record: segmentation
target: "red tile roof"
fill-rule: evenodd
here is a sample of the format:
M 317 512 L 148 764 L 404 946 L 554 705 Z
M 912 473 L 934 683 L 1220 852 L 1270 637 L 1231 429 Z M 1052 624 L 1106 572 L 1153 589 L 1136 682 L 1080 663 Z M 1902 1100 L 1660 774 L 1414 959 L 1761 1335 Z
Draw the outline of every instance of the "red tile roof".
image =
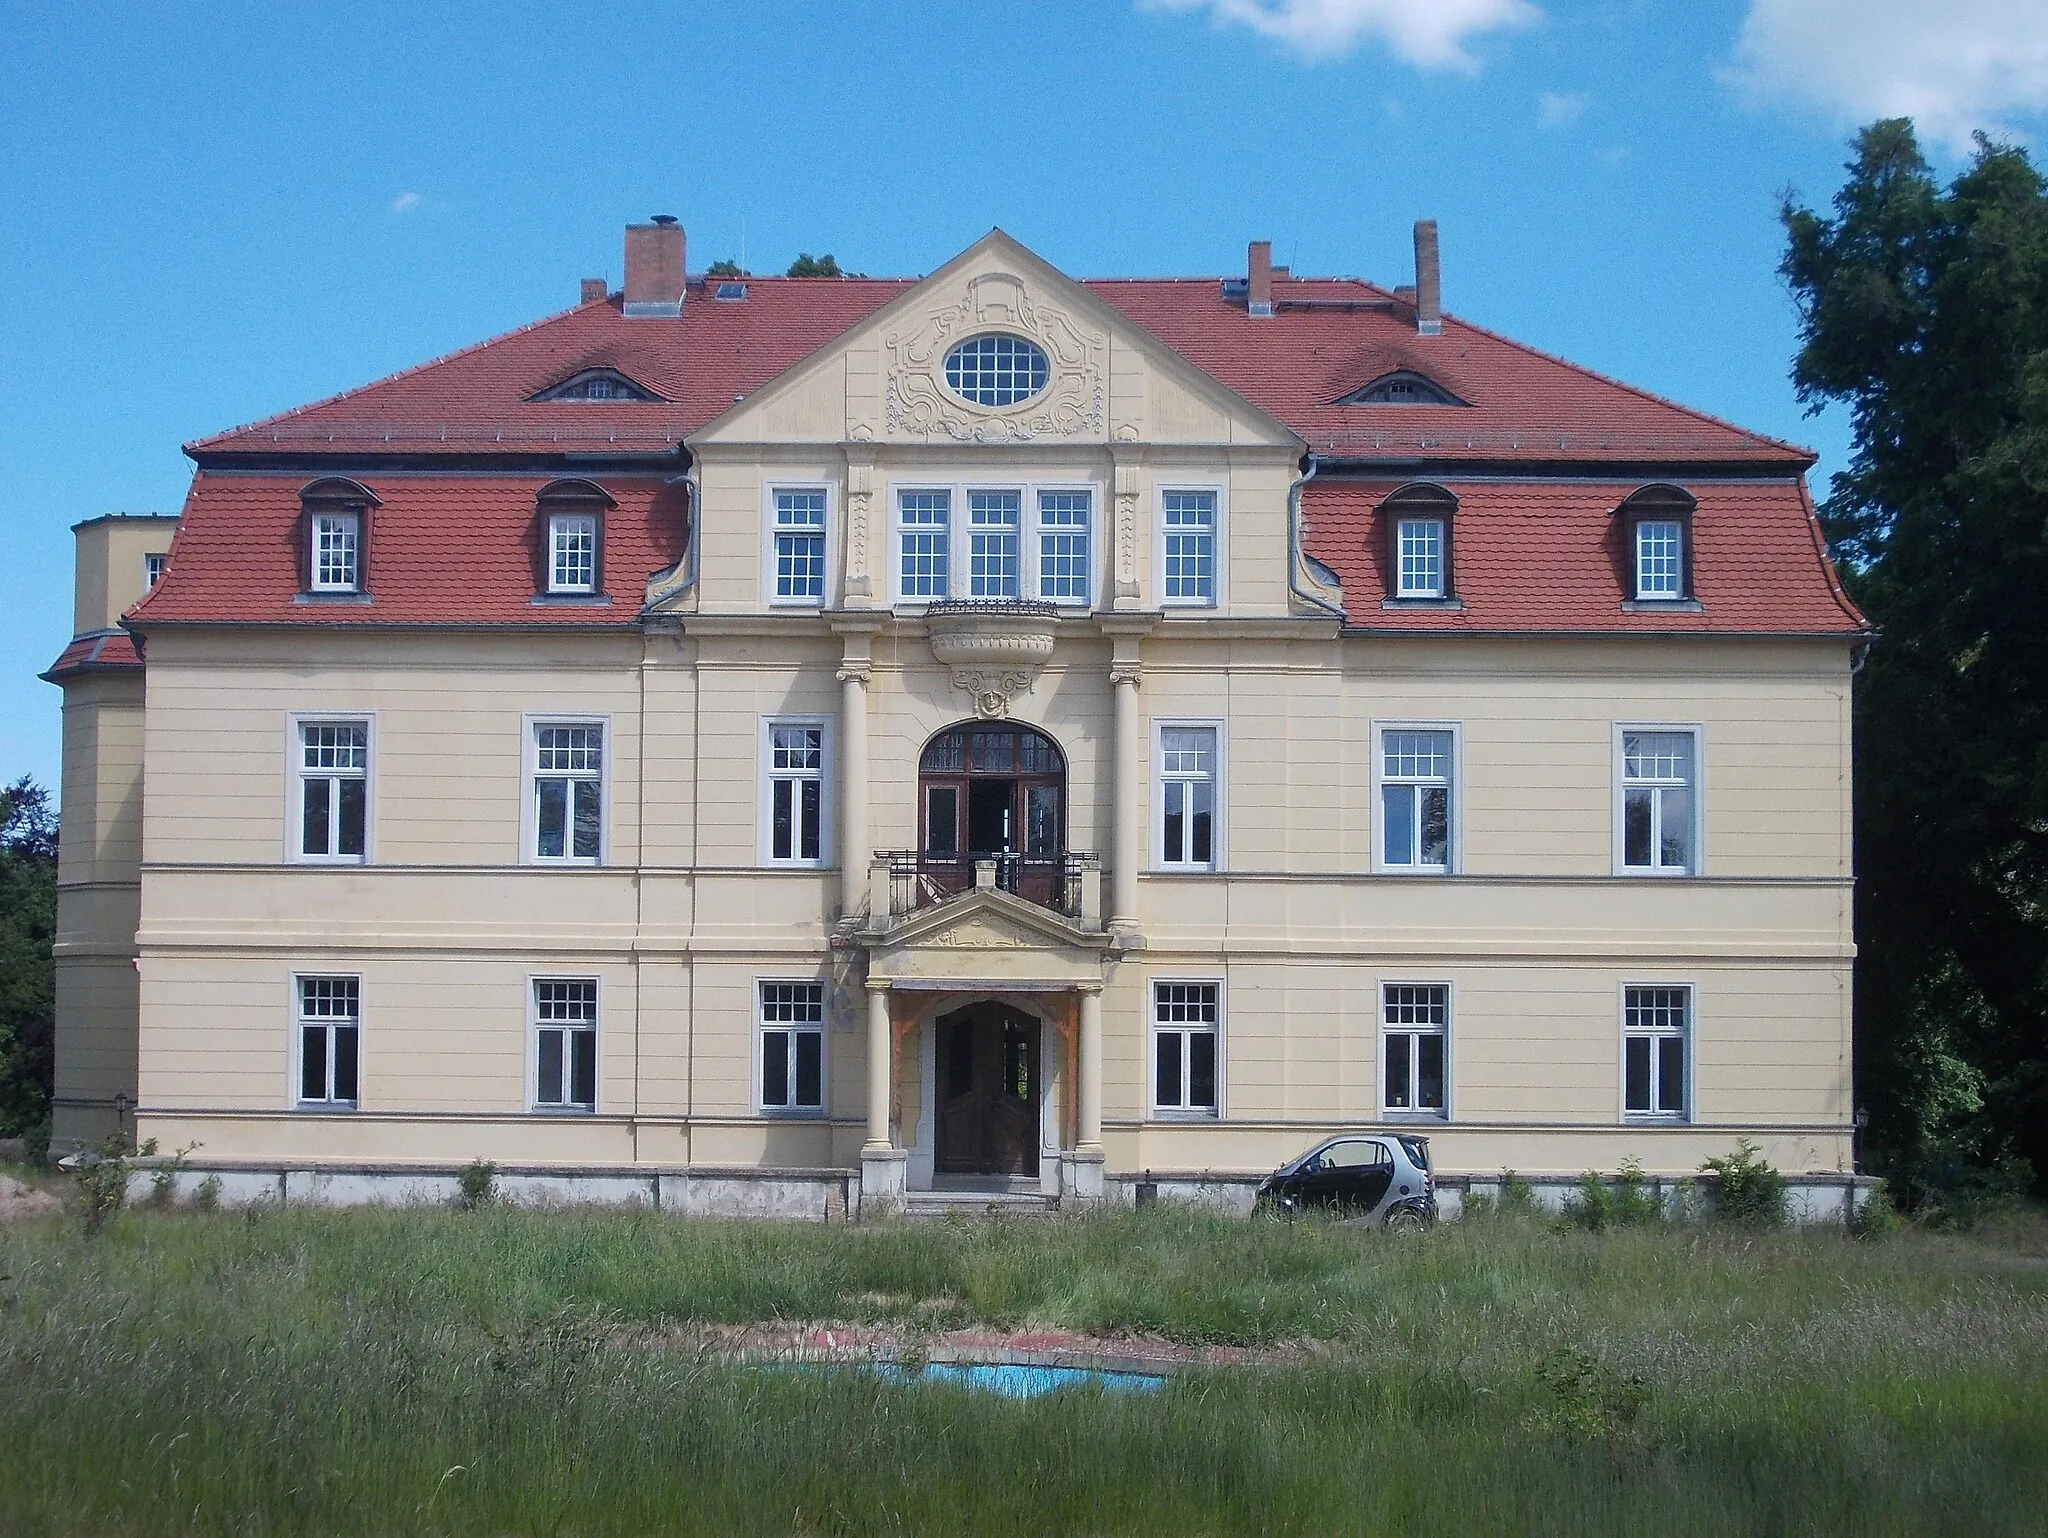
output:
M 1318 452 L 1344 456 L 1577 462 L 1653 458 L 1804 464 L 1811 455 L 1602 377 L 1447 315 L 1441 337 L 1418 337 L 1409 311 L 1385 290 L 1351 279 L 1294 279 L 1276 283 L 1276 315 L 1256 318 L 1222 293 L 1218 278 L 1088 280 L 1087 289 L 1224 384 L 1285 423 Z M 351 392 L 192 444 L 194 455 L 318 450 L 420 454 L 499 452 L 662 452 L 906 290 L 914 279 L 748 279 L 745 301 L 717 301 L 693 284 L 680 318 L 623 317 L 617 299 L 590 303 Z M 1466 407 L 1333 404 L 1396 368 L 1424 373 L 1470 404 Z M 531 401 L 529 397 L 584 369 L 612 367 L 665 398 L 660 402 Z
M 468 476 L 357 476 L 378 498 L 366 542 L 367 602 L 350 598 L 309 599 L 299 596 L 299 491 L 316 476 L 200 470 L 188 497 L 167 570 L 155 588 L 128 614 L 144 626 L 167 622 L 209 622 L 594 627 L 631 625 L 642 605 L 648 576 L 674 566 L 686 547 L 686 489 L 654 477 L 593 476 L 617 504 L 605 516 L 602 545 L 604 604 L 585 599 L 538 601 L 528 534 L 535 516 L 537 492 L 555 478 L 545 473 L 502 473 Z
M 40 675 L 46 682 L 61 683 L 72 677 L 95 671 L 138 669 L 143 664 L 133 639 L 126 631 L 96 631 L 74 638 L 47 671 Z
M 1304 490 L 1305 549 L 1340 576 L 1351 627 L 1404 631 L 1529 631 L 1857 633 L 1866 623 L 1839 586 L 1802 484 L 1795 480 L 1686 483 L 1697 502 L 1692 521 L 1694 591 L 1700 607 L 1645 611 L 1624 609 L 1626 568 L 1615 511 L 1641 483 L 1570 480 L 1438 482 L 1458 498 L 1451 534 L 1454 596 L 1463 607 L 1383 606 L 1390 592 L 1387 496 L 1403 481 L 1314 481 Z

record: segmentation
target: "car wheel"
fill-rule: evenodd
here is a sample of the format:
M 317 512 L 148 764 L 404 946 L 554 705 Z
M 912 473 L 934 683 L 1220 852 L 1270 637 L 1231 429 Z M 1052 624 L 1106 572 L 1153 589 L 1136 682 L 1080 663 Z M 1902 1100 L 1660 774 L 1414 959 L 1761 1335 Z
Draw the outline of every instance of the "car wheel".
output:
M 1385 1219 L 1383 1226 L 1387 1232 L 1405 1233 L 1422 1232 L 1430 1226 L 1424 1214 L 1412 1207 L 1402 1207 L 1390 1212 Z

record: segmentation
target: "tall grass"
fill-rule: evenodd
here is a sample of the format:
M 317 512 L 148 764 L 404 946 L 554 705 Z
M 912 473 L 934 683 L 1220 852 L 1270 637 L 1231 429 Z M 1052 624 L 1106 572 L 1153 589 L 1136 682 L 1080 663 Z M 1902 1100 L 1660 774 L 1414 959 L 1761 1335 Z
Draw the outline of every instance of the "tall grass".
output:
M 2048 1452 L 2048 1267 L 2011 1249 L 1918 1234 L 1877 1249 L 1831 1235 L 1644 1228 L 1587 1235 L 1504 1221 L 1397 1240 L 1318 1226 L 1216 1221 L 1165 1211 L 1072 1219 L 836 1229 L 497 1210 L 124 1216 L 89 1246 L 55 1222 L 0 1231 L 0 1530 L 9 1534 L 1024 1533 L 2038 1533 Z M 1153 1396 L 1074 1390 L 1019 1404 L 947 1386 L 894 1386 L 855 1372 L 775 1373 L 735 1367 L 663 1346 L 667 1326 L 779 1318 L 1037 1325 L 1257 1346 L 1314 1341 L 1280 1366 L 1192 1371 Z

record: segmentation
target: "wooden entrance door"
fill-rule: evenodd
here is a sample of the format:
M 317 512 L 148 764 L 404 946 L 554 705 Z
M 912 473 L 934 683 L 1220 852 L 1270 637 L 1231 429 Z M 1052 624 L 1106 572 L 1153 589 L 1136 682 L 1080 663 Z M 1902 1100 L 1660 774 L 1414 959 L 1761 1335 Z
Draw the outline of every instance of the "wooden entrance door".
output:
M 937 1023 L 935 1172 L 943 1174 L 1037 1176 L 1039 1169 L 1041 1078 L 1038 1047 L 1039 1021 L 999 1004 L 981 1003 L 941 1018 Z

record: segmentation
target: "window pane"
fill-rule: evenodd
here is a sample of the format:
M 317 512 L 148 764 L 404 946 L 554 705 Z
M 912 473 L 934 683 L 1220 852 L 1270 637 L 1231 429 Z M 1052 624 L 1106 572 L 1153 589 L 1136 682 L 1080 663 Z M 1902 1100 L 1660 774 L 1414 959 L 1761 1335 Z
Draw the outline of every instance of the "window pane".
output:
M 1206 781 L 1191 784 L 1190 861 L 1198 865 L 1209 865 L 1213 859 L 1212 825 L 1213 821 L 1213 783 Z
M 1436 1034 L 1423 1034 L 1417 1037 L 1417 1090 L 1415 1109 L 1440 1112 L 1444 1109 L 1445 1041 L 1443 1036 Z
M 358 1098 L 358 1028 L 351 1026 L 336 1026 L 333 1031 L 333 1075 L 332 1098 L 338 1101 L 355 1102 Z
M 1155 1103 L 1163 1108 L 1171 1108 L 1183 1105 L 1181 1070 L 1184 1034 L 1177 1031 L 1162 1031 L 1156 1037 L 1156 1082 Z
M 562 858 L 567 847 L 568 781 L 544 777 L 536 781 L 537 811 L 537 855 L 542 858 Z
M 1691 826 L 1691 795 L 1689 789 L 1682 787 L 1668 787 L 1659 790 L 1659 863 L 1666 868 L 1688 869 L 1690 864 Z
M 762 1038 L 762 1098 L 764 1106 L 785 1107 L 789 1104 L 789 1031 L 765 1031 Z
M 1648 789 L 1630 789 L 1625 792 L 1624 809 L 1624 864 L 1633 867 L 1649 867 L 1652 863 L 1652 791 Z
M 794 1104 L 807 1108 L 820 1108 L 822 1104 L 822 1034 L 814 1030 L 795 1033 L 796 1064 Z
M 300 1097 L 308 1101 L 321 1101 L 327 1099 L 327 1027 L 309 1025 L 302 1027 Z
M 800 858 L 807 860 L 821 859 L 820 828 L 820 804 L 821 782 L 815 779 L 800 782 L 801 804 L 801 823 Z
M 1675 521 L 1643 520 L 1636 525 L 1637 596 L 1645 598 L 1675 598 L 1682 594 L 1682 526 Z
M 1184 839 L 1184 805 L 1189 785 L 1182 781 L 1167 781 L 1163 787 L 1163 820 L 1162 839 L 1163 859 L 1169 863 L 1183 863 L 1188 857 Z
M 1680 1036 L 1668 1036 L 1658 1040 L 1658 1083 L 1657 1110 L 1676 1114 L 1684 1109 L 1684 1039 Z
M 596 1070 L 596 1032 L 584 1030 L 567 1033 L 573 1056 L 569 1100 L 579 1106 L 594 1107 Z
M 1420 865 L 1448 867 L 1448 789 L 1444 787 L 1423 787 L 1421 793 Z
M 573 852 L 577 859 L 595 859 L 599 857 L 601 821 L 601 785 L 596 779 L 575 781 L 575 819 Z
M 1086 492 L 1047 492 L 1039 493 L 1040 539 L 1039 570 L 1040 598 L 1052 600 L 1084 600 L 1090 595 L 1088 578 L 1090 494 Z
M 366 781 L 360 778 L 348 778 L 336 782 L 339 792 L 339 825 L 335 852 L 340 855 L 360 857 L 364 854 L 365 831 Z
M 1192 1108 L 1213 1109 L 1217 1103 L 1216 1084 L 1216 1036 L 1211 1032 L 1191 1032 L 1188 1037 L 1190 1066 L 1189 1073 L 1189 1104 Z
M 1415 832 L 1414 828 L 1416 787 L 1405 785 L 1386 785 L 1382 787 L 1384 835 L 1384 863 L 1391 866 L 1406 866 L 1415 863 Z
M 1402 520 L 1398 526 L 1398 564 L 1397 592 L 1400 596 L 1437 597 L 1442 589 L 1442 523 L 1437 520 Z
M 927 788 L 926 852 L 935 855 L 952 855 L 958 852 L 958 789 L 952 786 L 940 787 Z
M 1653 1109 L 1651 1094 L 1651 1059 L 1652 1037 L 1632 1036 L 1625 1039 L 1625 1110 L 1647 1112 Z
M 771 852 L 774 859 L 792 859 L 795 846 L 794 818 L 796 781 L 778 778 L 773 784 L 772 827 Z
M 1059 788 L 1052 786 L 1030 786 L 1027 791 L 1027 853 L 1034 855 L 1051 855 L 1059 852 Z
M 537 1100 L 543 1104 L 555 1105 L 562 1103 L 564 1083 L 563 1032 L 559 1030 L 543 1030 L 538 1033 Z
M 1407 1033 L 1391 1033 L 1385 1039 L 1385 1056 L 1386 1105 L 1391 1109 L 1411 1109 L 1411 1045 L 1414 1037 Z
M 326 778 L 308 778 L 303 784 L 302 853 L 310 855 L 325 855 L 331 852 L 330 837 L 330 813 L 332 781 Z

